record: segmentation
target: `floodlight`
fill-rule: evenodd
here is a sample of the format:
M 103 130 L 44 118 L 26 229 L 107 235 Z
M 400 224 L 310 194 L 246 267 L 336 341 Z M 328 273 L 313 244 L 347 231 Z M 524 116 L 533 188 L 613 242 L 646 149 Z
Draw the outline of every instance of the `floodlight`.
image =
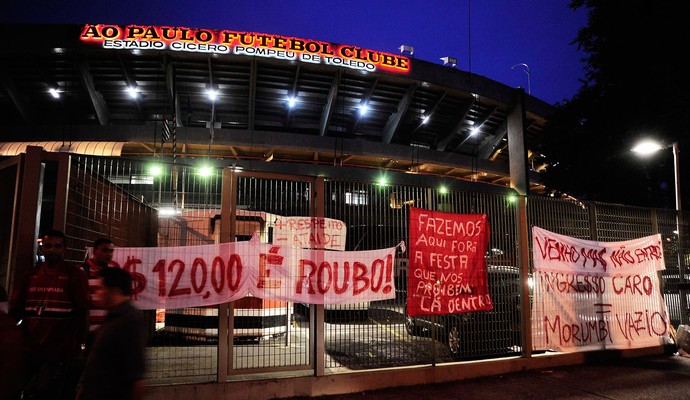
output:
M 138 91 L 137 87 L 133 86 L 130 86 L 126 89 L 131 98 L 136 99 L 138 95 Z
M 154 164 L 149 167 L 149 171 L 152 176 L 158 176 L 162 175 L 163 169 L 159 164 Z
M 401 45 L 399 48 L 400 53 L 403 54 L 407 53 L 408 54 L 411 56 L 415 55 L 414 54 L 414 48 L 413 46 L 405 45 Z
M 296 103 L 296 98 L 292 96 L 289 96 L 287 99 L 287 103 L 289 108 L 291 109 L 295 107 Z
M 209 177 L 213 175 L 213 167 L 208 165 L 203 165 L 205 166 L 201 166 L 198 171 L 198 175 L 202 177 Z
M 443 65 L 445 66 L 454 67 L 457 65 L 457 58 L 453 57 L 446 56 L 446 57 L 439 58 L 443 61 Z

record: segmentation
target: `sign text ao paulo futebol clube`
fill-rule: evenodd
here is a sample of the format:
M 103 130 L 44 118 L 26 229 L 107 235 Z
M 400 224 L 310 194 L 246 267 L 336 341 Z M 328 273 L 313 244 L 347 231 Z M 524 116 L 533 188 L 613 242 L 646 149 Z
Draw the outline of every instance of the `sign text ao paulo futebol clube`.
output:
M 97 42 L 107 49 L 165 50 L 255 56 L 288 60 L 297 60 L 309 63 L 332 65 L 361 70 L 370 71 L 381 69 L 391 72 L 406 73 L 410 72 L 410 60 L 404 56 L 347 45 L 268 34 L 225 30 L 195 29 L 179 27 L 129 25 L 131 26 L 88 24 L 82 29 L 81 40 L 85 42 Z

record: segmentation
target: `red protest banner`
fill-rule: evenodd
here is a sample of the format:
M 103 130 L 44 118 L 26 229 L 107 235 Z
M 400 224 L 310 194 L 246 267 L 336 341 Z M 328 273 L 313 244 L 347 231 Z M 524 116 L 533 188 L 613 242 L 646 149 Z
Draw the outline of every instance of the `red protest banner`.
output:
M 411 207 L 410 212 L 410 239 L 407 312 L 411 316 L 449 314 L 493 309 L 493 305 L 488 292 L 487 272 L 485 258 L 490 232 L 486 214 L 458 214 L 427 210 Z

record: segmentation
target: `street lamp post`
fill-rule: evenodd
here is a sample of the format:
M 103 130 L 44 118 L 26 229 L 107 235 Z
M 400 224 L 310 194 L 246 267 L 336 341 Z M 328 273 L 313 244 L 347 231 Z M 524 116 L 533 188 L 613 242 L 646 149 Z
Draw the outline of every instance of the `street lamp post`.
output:
M 674 162 L 674 167 L 675 189 L 675 195 L 676 209 L 679 213 L 681 210 L 680 177 L 679 154 L 679 150 L 678 141 L 672 143 Z
M 516 67 L 520 66 L 524 67 L 523 71 L 526 73 L 527 77 L 527 93 L 531 95 L 531 83 L 530 81 L 531 75 L 529 66 L 525 63 L 520 63 L 512 66 L 511 65 L 511 69 L 515 69 Z
M 677 141 L 673 142 L 672 145 L 663 145 L 650 141 L 642 141 L 631 150 L 643 156 L 652 154 L 660 150 L 672 148 L 673 153 L 674 167 L 676 222 L 677 246 L 677 258 L 679 274 L 679 282 L 681 285 L 685 283 L 685 271 L 683 249 L 683 230 L 681 206 L 680 177 L 679 152 L 679 146 Z M 679 288 L 679 296 L 681 312 L 681 324 L 687 323 L 688 319 L 687 313 L 688 311 L 688 306 L 686 294 L 684 288 Z

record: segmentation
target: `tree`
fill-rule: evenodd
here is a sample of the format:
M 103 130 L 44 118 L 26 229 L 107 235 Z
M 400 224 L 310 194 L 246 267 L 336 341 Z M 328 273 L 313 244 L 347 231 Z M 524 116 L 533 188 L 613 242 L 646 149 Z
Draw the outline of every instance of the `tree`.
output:
M 690 132 L 686 121 L 690 113 L 690 88 L 687 68 L 681 61 L 687 45 L 687 29 L 683 20 L 682 1 L 571 0 L 570 7 L 575 10 L 584 7 L 588 12 L 588 24 L 580 29 L 574 42 L 585 55 L 585 78 L 579 91 L 573 98 L 556 106 L 556 111 L 546 128 L 542 151 L 553 165 L 544 174 L 544 181 L 550 189 L 584 199 L 627 204 L 670 208 L 674 206 L 673 164 L 671 151 L 666 151 L 649 160 L 640 160 L 628 150 L 642 137 L 652 137 L 669 144 L 677 140 L 690 154 L 690 141 L 686 138 Z M 683 166 L 681 176 L 690 176 Z

